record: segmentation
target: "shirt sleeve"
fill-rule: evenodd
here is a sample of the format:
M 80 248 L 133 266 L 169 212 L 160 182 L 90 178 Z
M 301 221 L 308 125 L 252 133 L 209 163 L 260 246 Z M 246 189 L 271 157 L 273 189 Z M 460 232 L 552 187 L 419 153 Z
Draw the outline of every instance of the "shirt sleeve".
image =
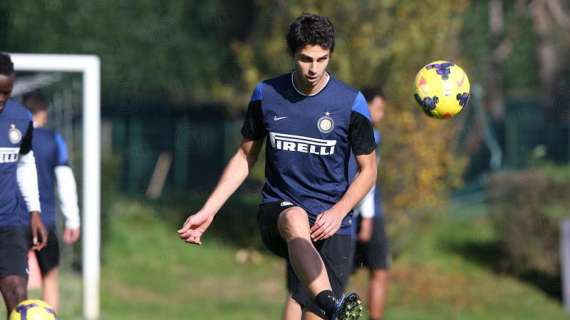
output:
M 371 190 L 367 193 L 363 200 L 359 203 L 359 209 L 360 215 L 364 218 L 374 218 L 375 214 L 375 192 L 376 187 L 374 185 Z
M 57 153 L 56 166 L 68 166 L 69 164 L 69 158 L 68 151 L 67 147 L 63 138 L 59 133 L 55 133 L 55 140 L 57 148 Z
M 374 135 L 374 131 L 371 122 L 367 103 L 360 91 L 357 95 L 353 104 L 350 121 L 349 130 L 349 140 L 351 145 L 352 151 L 356 156 L 361 155 L 369 154 L 375 150 L 376 146 Z
M 29 212 L 36 211 L 41 211 L 40 205 L 37 173 L 34 154 L 32 150 L 31 150 L 20 156 L 17 167 L 17 174 L 16 176 L 18 185 Z
M 65 218 L 65 227 L 69 229 L 76 229 L 80 227 L 80 222 L 78 202 L 77 191 L 76 184 L 72 169 L 66 165 L 65 165 L 55 167 L 55 175 L 57 183 L 57 192 L 60 202 L 61 211 Z
M 262 106 L 262 83 L 260 83 L 255 88 L 248 106 L 244 122 L 241 129 L 241 133 L 243 137 L 252 140 L 257 140 L 263 138 L 267 133 L 266 129 L 263 123 Z
M 24 136 L 22 140 L 22 142 L 20 146 L 20 152 L 19 150 L 20 155 L 25 155 L 31 151 L 32 151 L 32 147 L 33 129 L 33 125 L 32 121 L 30 121 L 28 127 Z

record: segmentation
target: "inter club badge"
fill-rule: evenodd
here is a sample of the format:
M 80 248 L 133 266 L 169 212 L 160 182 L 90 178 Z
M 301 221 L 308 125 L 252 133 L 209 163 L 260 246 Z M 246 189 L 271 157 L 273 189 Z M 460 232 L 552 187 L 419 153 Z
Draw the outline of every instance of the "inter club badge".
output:
M 330 113 L 326 111 L 325 116 L 324 116 L 318 119 L 317 124 L 317 126 L 320 132 L 325 133 L 330 133 L 334 128 L 334 120 L 330 117 Z
M 8 133 L 9 139 L 12 144 L 16 144 L 20 142 L 22 138 L 22 134 L 20 130 L 17 128 L 16 128 L 15 124 L 11 124 Z

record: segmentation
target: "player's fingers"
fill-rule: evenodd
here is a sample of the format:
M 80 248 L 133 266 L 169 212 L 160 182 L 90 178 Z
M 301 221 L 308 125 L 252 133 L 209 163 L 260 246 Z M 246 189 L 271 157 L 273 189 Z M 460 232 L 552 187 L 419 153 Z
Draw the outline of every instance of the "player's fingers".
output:
M 38 231 L 36 227 L 32 226 L 32 243 L 35 244 L 38 242 Z
M 41 239 L 36 239 L 36 241 L 34 245 L 33 244 L 33 249 L 39 251 L 43 249 L 46 246 L 47 242 Z
M 315 231 L 321 227 L 323 225 L 319 222 L 321 221 L 317 218 L 317 220 L 315 220 L 315 222 L 310 228 L 311 233 Z
M 327 233 L 327 229 L 322 229 L 322 233 L 321 231 L 318 235 L 315 236 L 313 240 L 315 241 L 319 241 L 322 240 Z
M 318 240 L 323 240 L 328 238 L 334 235 L 338 230 L 340 226 L 340 225 L 331 223 L 326 226 L 324 232 L 319 236 Z
M 178 231 L 178 233 L 182 233 L 186 232 L 192 227 L 194 223 L 193 222 L 192 216 L 191 216 L 187 218 L 182 227 Z
M 311 232 L 315 231 L 320 228 L 324 226 L 327 222 L 327 218 L 326 215 L 322 214 L 321 214 L 319 215 L 318 215 L 315 221 L 315 222 L 311 228 Z
M 327 232 L 326 232 L 321 236 L 321 240 L 323 240 L 329 238 L 336 233 L 336 229 L 335 231 L 334 228 L 330 228 L 332 229 L 328 229 Z
M 323 227 L 323 223 L 320 221 L 315 221 L 315 222 L 311 228 L 310 229 L 311 234 L 314 234 L 320 231 Z
M 47 245 L 48 235 L 47 230 L 45 228 L 41 228 L 40 230 L 41 234 L 41 241 L 44 245 L 44 247 L 46 243 Z
M 201 242 L 200 237 L 197 237 L 193 235 L 191 235 L 185 239 L 185 242 L 191 244 L 201 245 Z
M 185 239 L 191 236 L 195 237 L 198 236 L 198 237 L 202 234 L 198 231 L 193 229 L 189 229 L 184 232 L 179 234 L 180 238 L 181 238 Z
M 326 230 L 326 225 L 322 225 L 317 228 L 312 232 L 311 231 L 311 236 L 315 241 L 319 239 L 319 238 Z

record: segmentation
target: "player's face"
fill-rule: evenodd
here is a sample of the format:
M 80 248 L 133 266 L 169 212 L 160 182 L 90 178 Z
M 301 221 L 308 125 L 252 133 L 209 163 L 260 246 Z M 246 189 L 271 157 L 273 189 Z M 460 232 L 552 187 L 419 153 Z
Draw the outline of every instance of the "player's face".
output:
M 4 108 L 6 103 L 10 96 L 12 92 L 15 76 L 13 75 L 8 76 L 6 75 L 0 75 L 0 113 Z
M 48 119 L 48 115 L 47 111 L 40 110 L 42 111 L 37 111 L 33 116 L 34 125 L 38 127 L 42 127 L 46 124 Z
M 329 62 L 331 53 L 329 49 L 325 49 L 319 45 L 308 45 L 303 48 L 298 49 L 294 56 L 296 78 L 304 88 L 310 90 L 318 86 L 324 79 L 325 72 Z
M 368 107 L 371 116 L 372 124 L 375 125 L 384 117 L 384 100 L 381 96 L 376 96 L 369 102 Z

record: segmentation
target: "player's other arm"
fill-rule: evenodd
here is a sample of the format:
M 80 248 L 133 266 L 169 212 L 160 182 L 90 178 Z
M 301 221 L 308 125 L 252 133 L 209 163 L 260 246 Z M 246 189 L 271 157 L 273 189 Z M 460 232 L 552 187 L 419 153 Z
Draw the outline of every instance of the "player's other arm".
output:
M 325 239 L 335 234 L 340 227 L 342 220 L 362 199 L 368 192 L 376 182 L 376 177 L 377 171 L 376 167 L 375 152 L 369 153 L 371 154 L 355 156 L 359 167 L 359 172 L 340 201 L 328 210 L 320 214 L 311 229 L 311 235 L 314 241 Z
M 188 243 L 197 244 L 201 244 L 201 237 L 211 223 L 216 214 L 227 200 L 245 180 L 255 163 L 257 159 L 263 143 L 263 139 L 267 133 L 263 121 L 262 108 L 262 84 L 258 84 L 255 89 L 252 95 L 241 131 L 243 138 L 239 148 L 227 165 L 217 185 L 204 205 L 197 213 L 188 217 L 183 226 L 178 232 L 181 239 Z
M 205 203 L 199 211 L 194 214 L 189 216 L 182 227 L 178 232 L 181 239 L 188 243 L 197 244 L 201 244 L 201 237 L 211 223 L 214 217 L 228 199 L 244 181 L 253 167 L 257 159 L 263 143 L 263 139 L 255 140 L 251 140 L 244 138 L 239 148 L 225 168 L 222 175 L 213 191 Z
M 358 173 L 346 192 L 337 203 L 330 208 L 319 215 L 311 229 L 311 236 L 314 241 L 325 239 L 335 234 L 341 226 L 342 219 L 358 204 L 374 185 L 376 181 L 377 171 L 374 134 L 366 101 L 360 92 L 354 102 L 351 115 L 349 130 L 349 139 L 353 153 L 355 154 L 358 167 Z
M 57 165 L 54 169 L 56 180 L 57 189 L 56 189 L 60 204 L 61 211 L 65 219 L 65 228 L 63 236 L 63 240 L 68 244 L 72 244 L 77 241 L 80 235 L 80 221 L 78 201 L 77 191 L 75 178 L 72 170 L 69 164 L 69 159 L 66 145 L 63 139 L 59 134 L 55 134 L 55 139 L 57 147 Z
M 40 250 L 47 244 L 47 231 L 41 220 L 39 194 L 36 165 L 32 147 L 33 127 L 31 121 L 20 146 L 20 155 L 17 167 L 17 182 L 20 190 L 30 214 L 30 222 L 32 234 L 33 249 Z
M 358 241 L 364 242 L 368 242 L 372 236 L 373 228 L 373 219 L 375 215 L 375 197 L 376 187 L 374 186 L 366 195 L 359 205 L 359 210 L 361 217 L 360 227 L 360 231 L 357 236 Z

